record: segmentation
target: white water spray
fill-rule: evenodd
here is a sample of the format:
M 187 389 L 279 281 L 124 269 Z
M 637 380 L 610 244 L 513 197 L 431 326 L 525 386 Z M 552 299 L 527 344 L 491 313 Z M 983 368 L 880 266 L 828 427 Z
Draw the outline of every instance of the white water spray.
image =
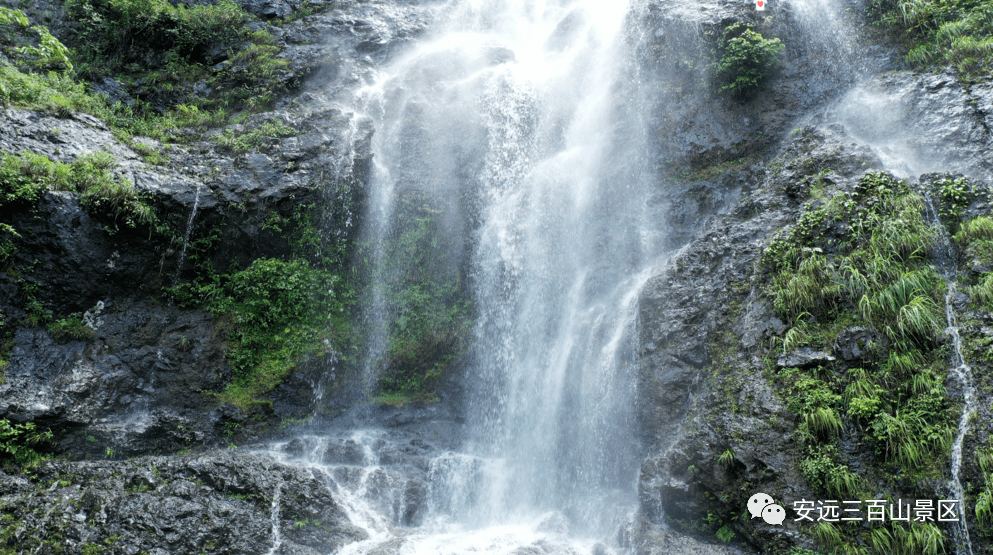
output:
M 453 259 L 469 256 L 477 313 L 474 347 L 466 378 L 469 440 L 462 453 L 444 453 L 430 462 L 428 513 L 417 530 L 378 525 L 372 539 L 346 548 L 347 553 L 371 553 L 381 546 L 403 544 L 402 553 L 476 552 L 504 553 L 540 542 L 553 552 L 589 552 L 602 541 L 596 552 L 616 551 L 617 514 L 628 514 L 637 503 L 635 487 L 639 465 L 634 408 L 637 294 L 666 257 L 661 209 L 647 206 L 657 182 L 654 168 L 643 154 L 651 149 L 637 99 L 637 66 L 629 31 L 640 7 L 637 2 L 589 0 L 454 0 L 437 7 L 435 31 L 382 71 L 377 80 L 360 92 L 358 110 L 375 120 L 373 179 L 363 226 L 373 278 L 383 282 L 367 296 L 365 310 L 372 332 L 364 379 L 368 387 L 376 383 L 378 366 L 389 348 L 390 280 L 403 280 L 406 272 L 382 246 L 399 237 L 396 215 L 410 199 L 428 199 L 440 209 L 443 233 L 465 237 Z M 362 503 L 347 501 L 356 518 L 370 522 Z M 335 478 L 347 498 L 363 495 Z

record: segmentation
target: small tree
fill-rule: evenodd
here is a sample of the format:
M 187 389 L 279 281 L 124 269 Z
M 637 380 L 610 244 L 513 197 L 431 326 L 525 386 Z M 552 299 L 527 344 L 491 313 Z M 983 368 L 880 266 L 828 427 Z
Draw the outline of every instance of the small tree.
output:
M 751 24 L 743 25 L 739 22 L 735 22 L 724 29 L 718 42 L 715 54 L 715 61 L 710 65 L 719 88 L 719 92 L 729 92 L 742 98 L 753 92 L 768 75 L 770 69 L 778 63 L 779 55 L 785 47 L 778 38 L 766 39 L 760 33 L 753 30 Z
M 32 64 L 41 67 L 60 66 L 71 71 L 73 67 L 69 59 L 69 51 L 67 47 L 51 34 L 48 29 L 42 26 L 34 26 L 30 28 L 38 34 L 38 46 L 22 46 L 15 51 L 26 56 Z M 27 28 L 31 24 L 22 10 L 0 7 L 0 26 L 6 36 L 9 32 L 5 27 L 12 24 Z M 0 87 L 0 103 L 6 95 L 4 90 Z

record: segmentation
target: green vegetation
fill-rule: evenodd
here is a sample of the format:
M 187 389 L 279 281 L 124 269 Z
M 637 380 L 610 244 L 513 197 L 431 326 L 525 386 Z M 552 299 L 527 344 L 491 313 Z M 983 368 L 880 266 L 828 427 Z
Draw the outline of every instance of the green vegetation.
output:
M 980 535 L 986 538 L 993 537 L 993 442 L 988 442 L 986 445 L 976 450 L 976 459 L 983 477 L 983 484 L 976 496 L 975 507 L 975 515 Z
M 232 0 L 225 0 L 211 5 L 175 6 L 166 0 L 68 0 L 67 7 L 68 16 L 77 23 L 75 35 L 70 43 L 75 49 L 79 74 L 91 79 L 112 76 L 121 80 L 127 90 L 144 91 L 149 99 L 170 104 L 189 104 L 201 110 L 258 110 L 268 107 L 286 85 L 280 74 L 288 67 L 288 61 L 274 57 L 279 51 L 272 36 L 265 30 L 251 30 L 246 24 L 254 19 Z M 208 98 L 193 94 L 190 84 L 202 82 L 215 93 Z M 152 106 L 140 101 L 135 109 L 139 112 L 153 111 Z M 226 60 L 218 67 L 215 62 L 221 58 Z
M 388 338 L 385 352 L 372 364 L 381 369 L 377 390 L 373 392 L 377 401 L 386 404 L 402 405 L 412 401 L 429 402 L 438 400 L 434 390 L 450 364 L 465 348 L 471 322 L 468 292 L 461 278 L 460 269 L 450 253 L 457 252 L 453 233 L 448 233 L 442 226 L 444 210 L 427 194 L 410 194 L 399 199 L 393 228 L 399 231 L 382 245 L 384 264 L 372 268 L 364 274 L 374 276 L 362 293 L 369 298 L 383 298 L 385 303 L 379 309 L 386 313 L 386 329 L 378 331 Z
M 993 264 L 993 218 L 986 216 L 979 216 L 963 222 L 959 230 L 954 237 L 955 244 L 964 252 L 965 256 L 978 263 L 980 267 Z M 980 274 L 973 284 L 967 288 L 967 292 L 974 302 L 987 310 L 993 306 L 993 272 L 986 271 Z
M 290 137 L 298 134 L 296 130 L 279 120 L 264 123 L 246 133 L 236 134 L 230 129 L 226 129 L 220 134 L 216 135 L 212 139 L 217 145 L 228 149 L 235 153 L 242 153 L 258 147 L 265 139 Z
M 0 211 L 18 206 L 31 208 L 47 190 L 78 192 L 81 205 L 95 218 L 109 220 L 116 230 L 119 223 L 130 229 L 154 226 L 159 222 L 152 209 L 136 190 L 131 182 L 113 174 L 117 164 L 113 157 L 104 153 L 94 153 L 81 156 L 69 164 L 54 162 L 42 155 L 24 152 L 18 156 L 0 153 Z M 17 232 L 10 228 L 7 233 Z
M 0 46 L 15 46 L 7 49 L 14 58 L 36 68 L 59 67 L 72 71 L 73 67 L 69 57 L 69 51 L 64 44 L 50 34 L 49 30 L 42 26 L 30 26 L 30 21 L 21 10 L 0 7 L 0 27 L 4 32 L 4 36 L 0 41 Z M 28 28 L 33 32 L 31 37 L 26 36 Z M 0 85 L 0 97 L 4 91 Z
M 79 314 L 74 314 L 67 317 L 48 324 L 47 329 L 55 338 L 60 340 L 71 339 L 84 340 L 93 338 L 95 334 L 94 330 L 84 324 Z
M 39 110 L 67 118 L 74 110 L 92 114 L 110 125 L 116 136 L 155 164 L 163 161 L 160 155 L 131 140 L 136 134 L 162 140 L 178 140 L 183 136 L 171 133 L 178 128 L 199 129 L 227 124 L 237 112 L 237 119 L 270 107 L 278 95 L 297 84 L 288 70 L 289 61 L 277 57 L 279 49 L 270 33 L 262 29 L 253 30 L 254 17 L 230 0 L 209 5 L 175 6 L 166 0 L 67 0 L 67 19 L 74 22 L 64 38 L 68 48 L 49 34 L 43 27 L 33 26 L 39 46 L 24 46 L 26 39 L 18 41 L 0 39 L 0 48 L 19 65 L 0 62 L 0 104 Z M 108 77 L 116 78 L 135 100 L 132 105 L 113 104 L 106 97 L 89 92 L 81 81 L 98 80 Z M 0 13 L 0 26 L 21 28 L 29 24 L 22 13 L 6 9 Z M 201 94 L 205 87 L 211 94 Z
M 953 65 L 964 74 L 988 74 L 993 66 L 993 3 L 988 0 L 947 0 L 943 1 L 915 0 L 874 0 L 874 7 L 880 26 L 889 30 L 902 41 L 907 51 L 906 57 L 909 62 L 921 66 L 936 66 Z
M 265 226 L 291 238 L 291 251 L 286 260 L 261 258 L 253 261 L 247 268 L 222 274 L 214 271 L 205 252 L 213 248 L 210 239 L 192 249 L 190 259 L 198 263 L 201 274 L 194 282 L 178 286 L 173 292 L 177 301 L 185 305 L 204 306 L 223 320 L 230 347 L 226 356 L 235 374 L 221 395 L 221 399 L 243 406 L 249 405 L 274 388 L 299 364 L 309 357 L 333 352 L 345 358 L 355 352 L 355 339 L 349 320 L 354 300 L 353 288 L 344 267 L 342 250 L 324 250 L 314 223 L 319 215 L 314 205 L 304 205 L 290 217 L 272 216 Z
M 736 21 L 724 29 L 719 39 L 714 54 L 716 59 L 710 66 L 717 84 L 719 92 L 729 92 L 738 97 L 744 97 L 755 91 L 778 62 L 780 54 L 785 47 L 778 38 L 767 39 L 760 33 L 754 30 L 751 24 L 743 25 Z
M 850 193 L 838 194 L 816 206 L 809 203 L 797 224 L 770 244 L 760 263 L 773 274 L 767 290 L 777 315 L 794 324 L 780 340 L 782 353 L 804 346 L 827 349 L 843 329 L 856 325 L 870 326 L 880 337 L 860 366 L 843 372 L 829 365 L 808 369 L 786 368 L 775 377 L 785 395 L 788 409 L 797 415 L 799 436 L 806 455 L 799 467 L 811 487 L 832 499 L 865 499 L 866 479 L 852 471 L 838 445 L 839 438 L 850 433 L 875 450 L 878 476 L 888 480 L 920 480 L 939 476 L 944 469 L 953 434 L 949 406 L 943 384 L 946 361 L 939 348 L 944 321 L 942 312 L 944 285 L 930 261 L 930 251 L 938 236 L 924 218 L 923 199 L 906 185 L 883 173 L 868 172 Z M 822 548 L 843 550 L 854 542 L 870 543 L 880 553 L 934 553 L 944 549 L 944 538 L 938 528 L 926 526 L 874 528 L 870 531 L 837 527 L 823 523 L 811 532 Z
M 306 260 L 257 259 L 245 270 L 224 275 L 217 275 L 212 283 L 181 287 L 176 298 L 187 302 L 196 298 L 217 315 L 227 318 L 231 326 L 228 337 L 232 345 L 227 359 L 235 372 L 224 394 L 225 399 L 244 405 L 275 388 L 304 357 L 329 349 L 332 343 L 339 346 L 343 338 L 332 331 L 347 328 L 340 314 L 351 301 L 339 277 L 332 273 L 311 267 Z
M 39 431 L 34 423 L 19 424 L 10 422 L 6 419 L 0 419 L 0 463 L 13 463 L 19 466 L 29 465 L 43 459 L 44 455 L 34 450 L 37 445 L 54 440 L 51 430 Z

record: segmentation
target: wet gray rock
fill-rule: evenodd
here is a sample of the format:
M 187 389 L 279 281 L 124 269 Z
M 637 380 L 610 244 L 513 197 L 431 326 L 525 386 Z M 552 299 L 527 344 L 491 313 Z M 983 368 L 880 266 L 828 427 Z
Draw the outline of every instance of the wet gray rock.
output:
M 773 336 L 781 336 L 787 325 L 773 315 L 767 299 L 756 286 L 764 271 L 758 260 L 764 248 L 780 230 L 798 219 L 804 196 L 791 194 L 788 186 L 807 179 L 825 166 L 834 169 L 831 178 L 837 187 L 851 187 L 864 171 L 880 164 L 868 148 L 850 144 L 840 132 L 825 126 L 806 128 L 783 146 L 782 154 L 773 161 L 777 170 L 765 172 L 756 167 L 744 181 L 740 195 L 712 216 L 696 239 L 673 256 L 666 268 L 646 285 L 640 297 L 639 423 L 650 454 L 643 463 L 639 475 L 640 522 L 632 538 L 647 553 L 659 552 L 654 539 L 679 536 L 668 528 L 694 533 L 695 524 L 711 515 L 729 514 L 724 521 L 745 542 L 760 547 L 806 545 L 794 526 L 774 527 L 744 523 L 733 518 L 752 492 L 765 491 L 791 500 L 815 496 L 799 473 L 795 450 L 795 424 L 768 373 L 764 356 Z M 830 362 L 835 356 L 825 352 L 800 350 L 785 357 L 791 366 Z M 726 547 L 704 544 L 687 547 L 700 553 L 719 552 Z M 747 483 L 746 492 L 721 498 L 722 492 L 739 492 Z
M 326 446 L 322 459 L 325 464 L 348 464 L 362 466 L 365 462 L 365 453 L 363 447 L 355 441 L 351 439 L 347 439 L 334 442 Z
M 398 523 L 402 526 L 417 526 L 421 524 L 428 509 L 427 503 L 428 493 L 428 485 L 421 480 L 417 479 L 410 479 L 404 485 L 402 495 L 397 501 L 394 506 L 394 511 Z
M 303 2 L 299 1 L 292 2 L 287 0 L 239 0 L 239 2 L 246 11 L 264 19 L 281 18 L 290 15 Z
M 649 2 L 642 26 L 647 37 L 638 59 L 646 72 L 663 85 L 652 93 L 651 102 L 658 107 L 650 124 L 658 143 L 659 166 L 674 180 L 682 180 L 686 172 L 711 168 L 723 164 L 734 166 L 761 158 L 807 114 L 828 102 L 851 86 L 863 75 L 892 69 L 897 53 L 879 49 L 860 48 L 857 62 L 830 37 L 818 31 L 819 22 L 813 25 L 789 4 L 782 3 L 765 12 L 772 20 L 762 23 L 750 5 L 714 0 L 687 4 Z M 758 93 L 747 99 L 738 99 L 717 92 L 717 85 L 700 60 L 709 59 L 718 37 L 725 27 L 735 22 L 754 25 L 766 36 L 780 38 L 786 48 L 788 62 L 771 72 Z
M 850 327 L 840 332 L 833 346 L 833 351 L 842 360 L 849 363 L 862 361 L 870 357 L 872 345 L 880 345 L 882 340 L 879 334 L 867 328 L 861 327 Z
M 993 130 L 993 82 L 988 82 L 974 85 L 969 89 L 969 94 L 976 102 L 975 107 L 978 113 L 982 116 L 985 127 L 988 132 Z
M 809 368 L 826 365 L 837 360 L 830 353 L 813 349 L 809 347 L 802 347 L 796 350 L 777 358 L 776 365 L 780 368 L 786 368 L 790 367 L 801 368 Z
M 657 524 L 642 520 L 638 522 L 632 531 L 633 543 L 639 555 L 661 555 L 671 553 L 676 553 L 688 555 L 741 555 L 752 552 L 721 542 L 708 542 L 700 538 L 677 531 L 668 526 Z
M 48 462 L 38 467 L 29 480 L 0 474 L 0 482 L 15 485 L 0 492 L 0 511 L 14 523 L 3 541 L 22 550 L 52 539 L 68 552 L 77 553 L 87 544 L 112 545 L 117 553 L 198 553 L 208 546 L 215 553 L 264 553 L 279 545 L 279 553 L 311 554 L 332 552 L 344 545 L 368 537 L 364 531 L 350 524 L 325 479 L 308 470 L 278 463 L 264 455 L 247 453 L 207 453 L 196 456 L 174 457 L 152 457 L 122 462 Z
M 45 194 L 34 211 L 23 210 L 4 216 L 5 222 L 13 226 L 20 236 L 13 241 L 18 250 L 10 265 L 22 272 L 27 283 L 37 284 L 36 298 L 58 317 L 74 312 L 81 312 L 93 308 L 98 301 L 122 296 L 127 297 L 140 293 L 140 284 L 162 283 L 162 260 L 168 248 L 163 245 L 147 242 L 147 235 L 125 231 L 112 235 L 105 230 L 105 223 L 94 219 L 80 205 L 77 196 L 64 192 L 50 192 Z M 18 318 L 24 314 L 21 308 L 13 302 L 16 296 L 0 300 L 0 312 Z M 0 279 L 16 287 L 11 275 Z
M 98 318 L 99 326 L 92 340 L 58 343 L 42 328 L 23 328 L 15 334 L 4 383 L 0 385 L 0 417 L 16 421 L 32 421 L 60 432 L 59 452 L 76 457 L 103 456 L 108 449 L 126 457 L 159 450 L 178 450 L 198 445 L 220 434 L 208 412 L 211 401 L 197 391 L 212 391 L 230 376 L 221 343 L 211 338 L 216 334 L 212 317 L 201 311 L 185 311 L 144 302 L 122 303 L 108 305 Z
M 735 330 L 742 335 L 742 345 L 749 350 L 761 345 L 772 337 L 781 335 L 785 331 L 786 327 L 784 323 L 772 313 L 768 303 L 760 301 L 748 304 L 748 311 Z

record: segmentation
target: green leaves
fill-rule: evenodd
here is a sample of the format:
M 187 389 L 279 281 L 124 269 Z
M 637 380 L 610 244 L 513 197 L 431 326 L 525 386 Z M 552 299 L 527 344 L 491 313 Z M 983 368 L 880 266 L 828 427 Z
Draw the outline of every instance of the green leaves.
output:
M 886 4 L 880 22 L 884 25 L 900 32 L 909 50 L 906 57 L 909 62 L 920 66 L 954 64 L 961 73 L 980 73 L 989 69 L 993 54 L 993 5 L 988 1 L 962 0 L 947 0 L 939 2 L 926 0 L 897 0 Z
M 738 21 L 725 28 L 719 40 L 715 53 L 716 60 L 710 66 L 721 92 L 729 92 L 738 96 L 745 96 L 754 91 L 767 76 L 772 67 L 776 64 L 784 46 L 778 38 L 766 39 L 759 33 L 753 30 L 751 25 L 744 26 Z
M 69 0 L 66 4 L 69 14 L 79 21 L 79 45 L 85 57 L 92 60 L 97 54 L 110 63 L 109 70 L 118 69 L 128 64 L 145 62 L 158 51 L 175 49 L 181 57 L 202 55 L 205 50 L 219 43 L 231 43 L 242 33 L 242 26 L 249 21 L 249 15 L 235 3 L 225 0 L 215 5 L 198 5 L 188 8 L 182 4 L 174 6 L 166 0 Z
M 176 289 L 177 298 L 182 301 L 199 300 L 216 315 L 231 322 L 228 337 L 232 344 L 226 356 L 234 371 L 233 379 L 224 394 L 227 399 L 238 404 L 247 404 L 273 389 L 306 357 L 333 348 L 342 348 L 347 327 L 343 319 L 345 310 L 351 303 L 350 289 L 333 273 L 313 267 L 305 260 L 256 259 L 247 269 L 228 275 L 215 275 L 213 282 L 203 285 L 187 284 Z
M 6 419 L 0 419 L 0 460 L 4 453 L 20 465 L 26 465 L 40 460 L 45 457 L 33 448 L 42 443 L 53 441 L 53 433 L 49 430 L 39 431 L 34 423 L 13 424 Z
M 943 381 L 945 360 L 938 348 L 944 317 L 942 309 L 944 283 L 929 258 L 937 236 L 925 217 L 923 198 L 905 184 L 884 173 L 867 172 L 849 193 L 834 195 L 815 209 L 809 206 L 794 227 L 779 236 L 763 255 L 762 266 L 773 274 L 767 290 L 776 314 L 793 325 L 781 340 L 784 353 L 807 345 L 819 350 L 832 348 L 841 331 L 856 326 L 873 328 L 873 336 L 858 367 L 841 373 L 842 366 L 830 364 L 811 369 L 784 369 L 776 377 L 783 387 L 788 409 L 796 415 L 798 435 L 807 454 L 799 468 L 812 488 L 835 499 L 858 499 L 868 482 L 889 476 L 915 479 L 933 475 L 945 464 L 953 433 Z M 813 529 L 813 535 L 828 549 L 859 541 L 899 547 L 913 545 L 917 554 L 935 549 L 944 539 L 932 529 L 916 529 L 910 536 L 888 531 L 872 538 L 861 532 L 826 526 Z M 849 469 L 850 455 L 838 448 L 839 441 L 856 441 L 875 448 L 877 469 L 869 464 L 865 477 Z M 960 233 L 986 237 L 985 223 L 967 224 Z
M 69 59 L 70 52 L 68 48 L 51 34 L 48 29 L 42 26 L 32 26 L 31 28 L 38 36 L 38 46 L 24 46 L 16 49 L 18 53 L 27 56 L 32 64 L 38 67 L 63 67 L 69 71 L 73 71 L 73 66 Z M 0 25 L 13 23 L 27 28 L 30 24 L 29 20 L 22 11 L 14 9 L 0 7 Z M 4 87 L 0 84 L 0 101 L 6 96 L 6 91 L 3 91 Z
M 115 226 L 120 223 L 131 229 L 154 224 L 157 220 L 153 210 L 140 195 L 131 182 L 114 175 L 111 171 L 118 165 L 113 156 L 105 153 L 84 154 L 69 164 L 52 161 L 42 155 L 26 152 L 17 155 L 0 154 L 0 210 L 7 205 L 21 204 L 32 205 L 37 202 L 46 190 L 67 191 L 80 193 L 80 204 L 94 217 L 112 220 Z
M 230 129 L 226 129 L 221 133 L 212 137 L 212 141 L 219 146 L 227 148 L 236 153 L 243 153 L 257 147 L 267 139 L 276 139 L 298 135 L 298 131 L 279 120 L 274 120 L 262 124 L 247 132 L 237 135 Z

